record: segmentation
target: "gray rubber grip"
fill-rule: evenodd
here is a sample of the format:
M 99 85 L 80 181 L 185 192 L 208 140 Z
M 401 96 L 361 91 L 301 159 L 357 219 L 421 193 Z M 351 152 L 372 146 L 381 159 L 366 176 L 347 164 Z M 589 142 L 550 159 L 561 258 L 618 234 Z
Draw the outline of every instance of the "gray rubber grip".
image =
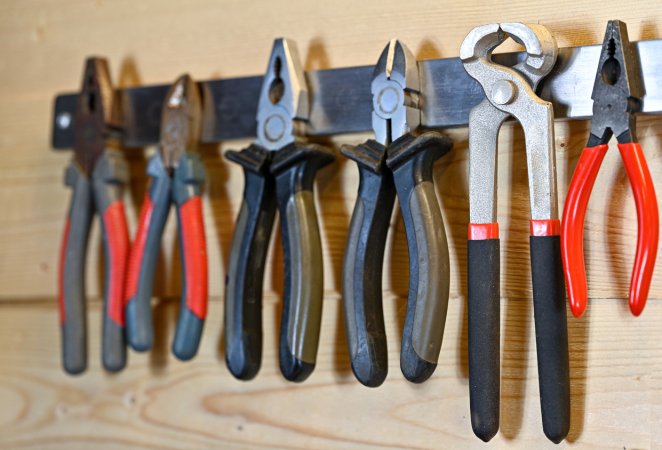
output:
M 276 152 L 271 168 L 276 180 L 276 191 L 281 223 L 281 231 L 284 253 L 285 284 L 280 339 L 280 369 L 287 380 L 299 382 L 305 380 L 314 369 L 318 345 L 322 309 L 323 291 L 323 267 L 321 243 L 313 190 L 315 175 L 320 168 L 332 162 L 334 158 L 332 151 L 316 145 L 300 146 L 292 144 Z
M 568 343 L 565 287 L 561 256 L 559 236 L 530 236 L 530 245 L 536 340 L 541 408 L 544 434 L 554 443 L 559 443 L 568 435 L 570 424 L 570 389 Z
M 448 152 L 452 146 L 451 141 L 435 132 L 429 132 L 416 137 L 407 134 L 389 146 L 387 163 L 393 172 L 399 202 L 404 221 L 408 244 L 410 280 L 407 309 L 403 334 L 401 354 L 401 370 L 408 380 L 419 383 L 428 379 L 435 370 L 443 338 L 449 294 L 450 267 L 448 245 L 443 220 L 433 184 L 432 169 L 434 161 Z
M 245 183 L 241 207 L 235 224 L 226 279 L 224 320 L 226 364 L 232 374 L 238 379 L 249 380 L 255 377 L 261 367 L 262 345 L 262 291 L 265 263 L 276 212 L 275 180 L 269 172 L 271 160 L 271 152 L 256 145 L 252 145 L 240 152 L 231 151 L 226 153 L 227 158 L 241 165 L 244 170 Z
M 102 334 L 102 363 L 105 369 L 110 372 L 116 372 L 124 368 L 126 364 L 126 346 L 123 309 L 124 301 L 125 274 L 128 260 L 129 244 L 128 230 L 122 201 L 123 187 L 128 182 L 128 167 L 124 158 L 120 152 L 111 150 L 106 150 L 96 163 L 92 176 L 92 185 L 95 207 L 100 219 L 102 241 L 104 250 L 104 296 Z M 115 207 L 116 203 L 119 213 L 107 219 L 107 209 Z M 113 318 L 113 310 L 117 310 L 120 317 Z M 118 270 L 118 274 L 111 274 L 113 270 Z M 110 239 L 116 239 L 115 245 Z
M 388 371 L 387 347 L 382 304 L 382 270 L 385 245 L 396 194 L 392 175 L 385 164 L 386 148 L 373 139 L 356 147 L 343 146 L 341 150 L 342 154 L 357 162 L 359 171 L 359 184 L 358 195 L 352 216 L 343 261 L 343 304 L 347 338 L 353 373 L 362 384 L 371 387 L 382 385 Z
M 468 344 L 471 423 L 474 434 L 487 443 L 497 432 L 499 428 L 500 399 L 500 239 L 468 240 Z
M 142 208 L 150 208 L 141 212 L 141 223 L 139 223 L 138 233 L 146 233 L 144 240 L 144 247 L 140 249 L 136 247 L 137 242 L 144 238 L 137 236 L 131 252 L 143 251 L 141 255 L 131 254 L 132 263 L 128 270 L 138 272 L 130 274 L 130 278 L 135 280 L 136 285 L 129 284 L 128 289 L 135 292 L 128 300 L 126 307 L 126 331 L 129 344 L 134 350 L 141 352 L 151 350 L 153 343 L 153 324 L 151 308 L 151 301 L 153 294 L 153 286 L 157 260 L 160 251 L 162 235 L 170 208 L 171 196 L 171 178 L 163 165 L 161 156 L 159 152 L 150 159 L 147 168 L 147 172 L 151 179 L 148 204 L 144 204 Z M 141 229 L 145 225 L 146 230 Z
M 91 186 L 89 180 L 78 168 L 76 163 L 72 162 L 68 167 L 65 173 L 65 184 L 73 189 L 66 225 L 60 264 L 61 279 L 60 284 L 60 298 L 62 341 L 62 362 L 64 370 L 71 375 L 83 373 L 87 366 L 87 324 L 85 294 L 85 268 L 87 248 L 93 213 L 93 204 Z

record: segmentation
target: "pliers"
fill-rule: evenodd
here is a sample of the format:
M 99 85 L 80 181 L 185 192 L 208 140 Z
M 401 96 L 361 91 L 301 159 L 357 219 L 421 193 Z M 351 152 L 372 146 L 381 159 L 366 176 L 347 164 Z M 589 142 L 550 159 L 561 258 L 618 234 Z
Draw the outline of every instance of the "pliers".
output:
M 564 207 L 561 238 L 563 262 L 569 302 L 573 314 L 578 317 L 584 313 L 587 305 L 587 289 L 586 274 L 583 256 L 583 234 L 584 220 L 589 198 L 602 162 L 606 154 L 611 137 L 615 135 L 635 199 L 638 221 L 638 238 L 629 294 L 629 304 L 632 314 L 639 316 L 645 305 L 656 261 L 659 233 L 659 219 L 657 199 L 652 178 L 642 149 L 636 138 L 636 113 L 641 111 L 644 89 L 638 56 L 628 37 L 626 24 L 618 20 L 608 21 L 592 95 L 593 102 L 593 115 L 590 134 L 587 145 L 583 150 L 572 178 Z
M 153 342 L 153 327 L 151 315 L 151 298 L 157 257 L 163 232 L 171 204 L 176 207 L 178 225 L 178 236 L 181 256 L 182 288 L 179 314 L 172 349 L 173 354 L 181 360 L 191 359 L 197 352 L 207 311 L 208 297 L 208 272 L 205 231 L 203 219 L 201 194 L 205 176 L 204 167 L 196 150 L 200 138 L 202 110 L 201 99 L 198 87 L 189 75 L 183 75 L 170 87 L 163 104 L 159 150 L 150 160 L 147 166 L 147 172 L 151 177 L 151 184 L 144 198 L 135 239 L 130 253 L 126 293 L 126 318 L 128 343 L 137 351 L 149 351 Z
M 421 118 L 422 93 L 416 59 L 405 45 L 394 39 L 384 49 L 373 72 L 372 83 L 373 107 L 372 120 L 375 137 L 359 146 L 343 146 L 341 152 L 358 164 L 360 181 L 357 200 L 353 212 L 344 256 L 343 271 L 343 300 L 347 337 L 353 372 L 360 382 L 369 387 L 379 386 L 384 380 L 388 369 L 386 339 L 382 306 L 381 280 L 384 250 L 396 193 L 404 220 L 409 256 L 409 287 L 407 309 L 402 341 L 400 366 L 404 377 L 413 382 L 423 382 L 434 372 L 442 343 L 449 296 L 449 250 L 440 207 L 436 196 L 432 174 L 433 162 L 447 153 L 452 147 L 451 140 L 433 131 L 416 134 Z
M 106 60 L 101 58 L 93 57 L 86 60 L 81 91 L 78 97 L 75 115 L 74 148 L 74 157 L 65 173 L 65 184 L 73 189 L 70 206 L 63 237 L 59 270 L 59 297 L 63 368 L 70 374 L 81 374 L 87 367 L 87 331 L 85 281 L 85 266 L 89 235 L 94 213 L 99 214 L 104 252 L 104 288 L 102 354 L 103 367 L 112 373 L 121 370 L 126 364 L 126 348 L 124 330 L 123 296 L 126 266 L 130 243 L 123 201 L 123 187 L 128 180 L 128 168 L 124 157 L 114 145 L 120 131 L 115 112 L 116 103 Z
M 246 380 L 254 377 L 260 368 L 262 349 L 262 289 L 265 260 L 277 206 L 280 216 L 285 278 L 280 338 L 280 370 L 289 381 L 304 381 L 315 367 L 320 328 L 323 293 L 323 266 L 321 242 L 314 198 L 314 178 L 319 169 L 331 163 L 335 158 L 332 151 L 321 146 L 307 143 L 303 139 L 310 110 L 309 92 L 295 43 L 283 38 L 275 40 L 260 93 L 257 116 L 257 141 L 244 150 L 225 152 L 228 159 L 242 166 L 246 178 L 242 203 L 235 225 L 227 272 L 225 295 L 225 345 L 227 366 L 235 377 Z
M 520 122 L 524 130 L 528 170 L 531 216 L 530 227 L 530 251 L 540 395 L 543 427 L 546 436 L 557 444 L 567 435 L 570 422 L 569 365 L 565 292 L 560 251 L 560 224 L 558 219 L 554 138 L 552 104 L 541 99 L 535 93 L 538 84 L 553 69 L 557 54 L 556 42 L 550 32 L 542 25 L 513 23 L 483 25 L 473 29 L 461 44 L 460 57 L 468 74 L 479 82 L 487 98 L 471 110 L 469 124 L 469 163 L 470 221 L 468 235 L 468 317 L 470 400 L 472 426 L 475 434 L 484 441 L 490 440 L 499 429 L 500 370 L 500 248 L 496 208 L 497 144 L 499 129 L 506 118 L 513 117 Z M 511 68 L 495 64 L 491 59 L 492 51 L 510 36 L 526 48 L 526 58 Z

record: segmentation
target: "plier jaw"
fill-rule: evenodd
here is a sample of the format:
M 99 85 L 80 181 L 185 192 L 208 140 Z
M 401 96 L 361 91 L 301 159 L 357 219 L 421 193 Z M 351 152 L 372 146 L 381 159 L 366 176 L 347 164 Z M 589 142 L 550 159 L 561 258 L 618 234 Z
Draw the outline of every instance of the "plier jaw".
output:
M 641 111 L 644 92 L 639 62 L 634 46 L 630 43 L 625 23 L 618 20 L 608 21 L 591 98 L 594 100 L 591 133 L 587 147 L 592 147 L 602 144 L 606 144 L 614 134 L 620 144 L 636 142 L 636 114 Z

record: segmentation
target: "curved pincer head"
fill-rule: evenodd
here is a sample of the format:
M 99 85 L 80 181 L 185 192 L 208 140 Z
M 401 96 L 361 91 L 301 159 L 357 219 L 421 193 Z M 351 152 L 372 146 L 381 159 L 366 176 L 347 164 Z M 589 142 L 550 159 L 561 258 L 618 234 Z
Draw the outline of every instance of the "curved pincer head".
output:
M 268 150 L 277 150 L 295 141 L 296 137 L 304 134 L 305 127 L 310 111 L 309 95 L 305 76 L 295 41 L 284 38 L 278 38 L 274 42 L 267 70 L 264 76 L 258 105 L 257 122 L 257 143 Z
M 167 94 L 163 105 L 161 126 L 160 145 L 160 152 L 165 167 L 171 171 L 176 168 L 182 153 L 196 148 L 200 138 L 202 111 L 202 102 L 198 86 L 189 75 L 185 74 L 179 77 L 171 86 Z
M 421 120 L 420 101 L 420 79 L 416 59 L 408 48 L 397 39 L 392 39 L 384 49 L 375 68 L 373 73 L 371 89 L 373 97 L 373 110 L 372 121 L 376 139 L 380 143 L 387 145 L 403 135 L 416 129 L 419 125 Z

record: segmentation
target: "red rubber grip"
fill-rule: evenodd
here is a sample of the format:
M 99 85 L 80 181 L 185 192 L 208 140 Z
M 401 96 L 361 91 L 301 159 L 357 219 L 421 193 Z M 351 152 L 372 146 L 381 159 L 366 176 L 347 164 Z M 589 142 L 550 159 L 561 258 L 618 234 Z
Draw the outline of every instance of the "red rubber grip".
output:
M 108 285 L 106 288 L 108 292 L 107 309 L 109 317 L 118 325 L 124 326 L 124 295 L 125 277 L 128 259 L 130 245 L 127 222 L 122 201 L 114 201 L 104 211 L 102 217 L 104 224 L 108 246 L 109 253 L 106 258 L 108 265 Z
M 631 312 L 637 317 L 642 312 L 646 302 L 655 264 L 657 254 L 659 233 L 659 217 L 657 199 L 652 178 L 641 147 L 639 143 L 618 144 L 618 145 L 632 189 L 636 205 L 638 221 L 638 235 L 636 252 L 629 293 L 629 303 Z
M 606 154 L 608 146 L 603 144 L 593 147 L 584 148 L 572 178 L 566 199 L 562 218 L 561 243 L 562 260 L 568 295 L 568 300 L 574 316 L 579 317 L 585 312 L 587 304 L 587 287 L 585 266 L 583 252 L 583 235 L 585 215 L 588 203 L 599 169 Z
M 530 235 L 539 237 L 548 236 L 557 236 L 561 234 L 561 225 L 559 219 L 545 219 L 543 220 L 530 220 Z
M 186 305 L 198 318 L 204 319 L 207 313 L 208 295 L 208 273 L 205 232 L 202 211 L 202 204 L 200 196 L 194 196 L 181 205 L 179 210 L 186 283 Z
M 58 273 L 58 294 L 59 314 L 60 324 L 63 325 L 66 319 L 66 312 L 64 300 L 64 281 L 65 263 L 66 251 L 68 243 L 70 230 L 70 219 L 67 217 L 65 224 L 60 253 L 60 261 Z
M 470 223 L 468 227 L 468 240 L 480 240 L 499 239 L 499 228 L 498 223 L 494 223 L 474 224 Z
M 153 204 L 148 192 L 146 193 L 140 214 L 138 226 L 135 238 L 130 250 L 126 282 L 125 303 L 126 303 L 137 294 L 138 287 L 140 276 L 140 271 L 144 254 L 147 239 L 153 212 Z

